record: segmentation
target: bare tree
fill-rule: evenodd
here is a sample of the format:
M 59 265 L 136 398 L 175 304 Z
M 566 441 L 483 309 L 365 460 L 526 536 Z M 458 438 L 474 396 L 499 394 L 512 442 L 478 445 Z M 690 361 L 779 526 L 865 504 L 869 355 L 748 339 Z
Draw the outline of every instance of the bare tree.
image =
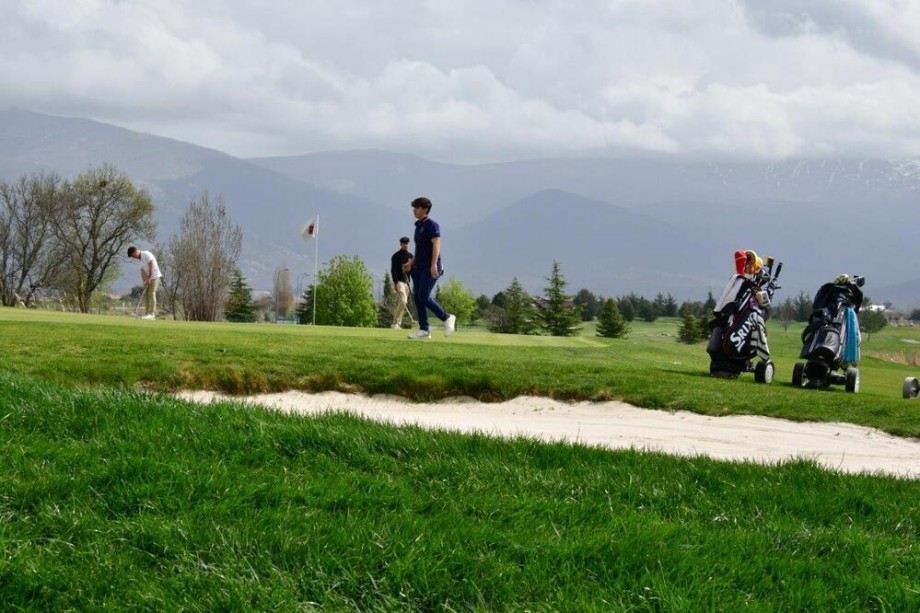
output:
M 83 172 L 76 178 L 61 201 L 58 215 L 54 220 L 55 237 L 66 256 L 64 269 L 61 273 L 60 285 L 74 296 L 81 312 L 88 312 L 93 294 L 102 284 L 111 280 L 118 274 L 120 260 L 128 243 L 136 238 L 153 239 L 156 227 L 153 217 L 153 204 L 148 192 L 136 188 L 128 176 L 111 165 L 102 165 Z
M 22 177 L 12 184 L 0 182 L 0 303 L 8 306 L 17 303 L 17 296 L 22 296 L 33 286 L 48 286 L 56 283 L 57 271 L 62 268 L 63 260 L 53 233 L 54 216 L 59 210 L 59 203 L 67 186 L 58 175 L 41 173 Z
M 158 264 L 162 272 L 168 273 L 161 277 L 160 287 L 163 297 L 162 301 L 164 310 L 170 313 L 174 319 L 179 319 L 181 308 L 181 302 L 179 298 L 180 289 L 181 275 L 175 266 L 173 260 L 174 256 L 169 246 L 159 242 L 154 248 Z
M 282 318 L 286 318 L 293 306 L 293 293 L 290 270 L 287 268 L 278 268 L 274 271 L 272 296 L 273 296 L 275 319 Z
M 186 319 L 196 321 L 217 321 L 222 317 L 228 298 L 230 280 L 242 247 L 242 230 L 228 219 L 222 195 L 212 206 L 207 190 L 203 192 L 197 200 L 193 199 L 180 223 L 179 233 L 170 240 L 171 269 L 163 274 L 167 276 L 175 275 L 178 286 L 178 299 Z

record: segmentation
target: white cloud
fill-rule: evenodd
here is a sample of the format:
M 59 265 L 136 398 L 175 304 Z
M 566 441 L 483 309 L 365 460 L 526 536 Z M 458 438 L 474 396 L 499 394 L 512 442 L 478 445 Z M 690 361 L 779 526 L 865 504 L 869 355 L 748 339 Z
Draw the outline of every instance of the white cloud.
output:
M 293 154 L 328 148 L 389 148 L 458 159 L 637 151 L 713 156 L 787 157 L 801 155 L 920 156 L 920 117 L 913 111 L 920 95 L 919 9 L 911 2 L 789 0 L 766 4 L 750 0 L 597 0 L 575 3 L 558 0 L 399 0 L 383 3 L 368 0 L 223 3 L 217 0 L 12 0 L 0 25 L 0 105 L 92 118 L 217 148 L 239 156 Z

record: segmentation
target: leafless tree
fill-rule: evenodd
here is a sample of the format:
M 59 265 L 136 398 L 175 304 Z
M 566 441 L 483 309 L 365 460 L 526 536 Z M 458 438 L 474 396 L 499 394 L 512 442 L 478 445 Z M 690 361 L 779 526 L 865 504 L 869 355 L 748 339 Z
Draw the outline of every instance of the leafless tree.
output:
M 127 175 L 109 164 L 83 171 L 75 180 L 60 201 L 58 214 L 54 220 L 54 234 L 66 257 L 64 261 L 66 265 L 59 278 L 61 288 L 74 296 L 81 312 L 88 312 L 93 294 L 98 288 L 118 275 L 119 264 L 129 242 L 138 238 L 152 240 L 156 230 L 152 199 L 146 191 L 137 189 Z
M 154 252 L 157 258 L 158 265 L 164 274 L 159 287 L 162 297 L 162 308 L 173 316 L 173 319 L 179 319 L 182 307 L 181 302 L 179 298 L 181 275 L 174 265 L 172 251 L 168 244 L 158 243 L 154 248 Z
M 53 233 L 54 216 L 59 210 L 59 202 L 68 187 L 58 175 L 40 173 L 21 177 L 13 183 L 0 182 L 0 303 L 8 306 L 16 303 L 16 296 L 24 296 L 33 286 L 48 286 L 56 283 L 57 271 L 62 268 L 63 260 Z
M 286 318 L 292 308 L 294 301 L 290 270 L 287 268 L 277 268 L 274 273 L 273 280 L 273 297 L 275 318 Z
M 186 319 L 196 321 L 216 321 L 222 318 L 228 296 L 228 290 L 232 272 L 240 255 L 242 244 L 242 230 L 228 218 L 222 195 L 212 204 L 207 191 L 203 191 L 197 200 L 193 199 L 180 223 L 179 233 L 170 239 L 171 268 L 163 272 L 165 276 L 175 275 L 178 286 L 177 297 Z

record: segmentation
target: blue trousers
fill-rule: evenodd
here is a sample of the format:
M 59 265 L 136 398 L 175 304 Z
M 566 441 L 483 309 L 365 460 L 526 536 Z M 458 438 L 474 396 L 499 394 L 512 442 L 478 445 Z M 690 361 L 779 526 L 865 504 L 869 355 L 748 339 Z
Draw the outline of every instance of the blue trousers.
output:
M 429 330 L 428 313 L 429 308 L 441 321 L 447 321 L 448 315 L 442 307 L 431 295 L 437 282 L 437 279 L 433 279 L 428 270 L 413 272 L 414 300 L 418 316 L 419 330 Z

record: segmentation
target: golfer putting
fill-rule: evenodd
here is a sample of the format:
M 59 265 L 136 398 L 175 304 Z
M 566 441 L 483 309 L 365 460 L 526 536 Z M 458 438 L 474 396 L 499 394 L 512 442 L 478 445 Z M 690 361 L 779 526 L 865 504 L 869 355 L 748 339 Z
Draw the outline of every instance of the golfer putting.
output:
M 141 279 L 144 287 L 144 291 L 143 295 L 145 307 L 145 314 L 140 318 L 146 320 L 153 320 L 156 316 L 156 294 L 162 274 L 159 268 L 155 256 L 149 251 L 142 251 L 134 246 L 129 246 L 127 253 L 128 257 L 141 260 Z

